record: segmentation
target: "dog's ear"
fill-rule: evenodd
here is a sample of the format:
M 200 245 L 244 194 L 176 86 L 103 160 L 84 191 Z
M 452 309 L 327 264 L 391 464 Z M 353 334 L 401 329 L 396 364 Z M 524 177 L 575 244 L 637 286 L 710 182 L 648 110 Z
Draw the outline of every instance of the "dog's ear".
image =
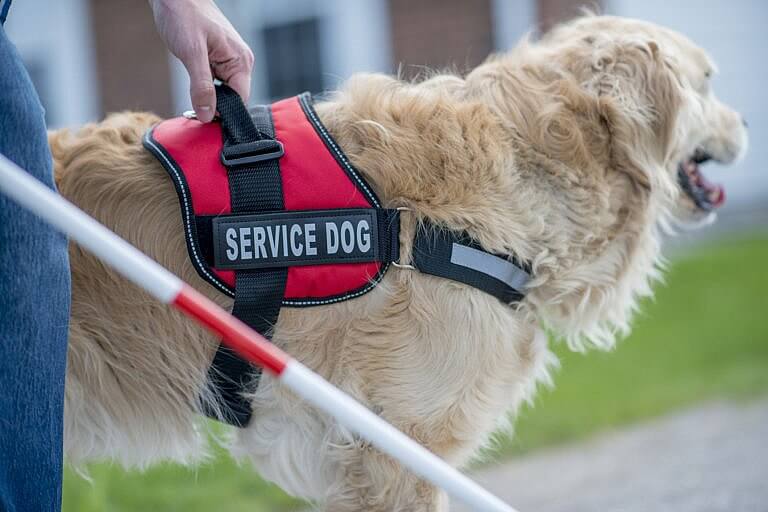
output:
M 665 172 L 655 172 L 667 164 L 673 150 L 678 116 L 682 102 L 682 88 L 660 46 L 655 41 L 643 40 L 608 40 L 601 42 L 593 38 L 584 44 L 592 47 L 587 61 L 589 68 L 582 77 L 586 79 L 584 84 L 596 97 L 601 118 L 609 133 L 615 163 L 617 167 L 628 172 L 634 181 L 645 188 L 670 187 L 670 180 Z

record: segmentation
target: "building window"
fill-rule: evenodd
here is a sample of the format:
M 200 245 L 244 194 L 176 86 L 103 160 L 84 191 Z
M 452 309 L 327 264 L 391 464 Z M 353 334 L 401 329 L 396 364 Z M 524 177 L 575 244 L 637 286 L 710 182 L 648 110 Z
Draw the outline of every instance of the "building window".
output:
M 320 51 L 319 22 L 317 18 L 312 18 L 289 23 L 269 26 L 263 29 L 264 45 L 266 56 L 268 93 L 272 100 L 292 96 L 304 91 L 309 91 L 314 93 L 323 91 L 323 82 Z

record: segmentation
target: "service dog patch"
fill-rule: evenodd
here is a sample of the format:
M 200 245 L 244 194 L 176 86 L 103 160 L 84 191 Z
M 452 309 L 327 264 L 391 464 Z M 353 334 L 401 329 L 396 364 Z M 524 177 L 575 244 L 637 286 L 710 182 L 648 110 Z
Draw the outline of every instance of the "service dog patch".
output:
M 356 263 L 378 261 L 378 241 L 376 209 L 351 209 L 252 215 L 220 216 L 213 220 L 214 255 L 216 268 L 237 270 L 338 263 Z

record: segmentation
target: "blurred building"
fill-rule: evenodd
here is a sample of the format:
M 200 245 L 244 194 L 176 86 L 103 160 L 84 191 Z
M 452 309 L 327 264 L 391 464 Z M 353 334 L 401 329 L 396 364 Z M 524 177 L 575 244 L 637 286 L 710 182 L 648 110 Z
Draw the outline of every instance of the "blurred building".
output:
M 526 31 L 548 25 L 577 13 L 580 3 L 563 0 L 285 0 L 279 3 L 260 0 L 217 0 L 220 7 L 253 50 L 256 58 L 253 80 L 253 99 L 265 101 L 307 90 L 317 92 L 335 87 L 338 82 L 359 71 L 398 72 L 411 78 L 426 69 L 445 68 L 463 71 L 478 65 L 490 52 L 511 47 Z M 26 0 L 15 2 L 6 29 L 22 53 L 47 109 L 50 126 L 78 124 L 116 110 L 141 109 L 169 115 L 189 107 L 187 76 L 179 62 L 168 54 L 155 31 L 147 3 L 139 0 Z
M 256 58 L 252 95 L 254 101 L 265 101 L 307 90 L 315 92 L 331 89 L 356 71 L 398 72 L 405 77 L 413 77 L 426 69 L 445 68 L 462 72 L 480 63 L 489 53 L 510 48 L 527 31 L 539 32 L 578 13 L 583 5 L 609 13 L 637 17 L 661 23 L 686 33 L 712 53 L 724 73 L 715 79 L 715 89 L 723 100 L 741 110 L 749 121 L 752 141 L 758 141 L 768 135 L 768 100 L 762 91 L 768 69 L 755 64 L 762 60 L 762 49 L 768 46 L 768 34 L 761 27 L 768 19 L 768 3 L 758 0 L 723 2 L 719 0 L 648 0 L 641 2 L 624 0 L 303 0 L 218 0 L 218 4 L 253 50 Z M 168 54 L 154 30 L 149 7 L 141 0 L 19 0 L 14 3 L 5 29 L 17 45 L 40 92 L 50 127 L 76 125 L 102 117 L 107 112 L 126 109 L 151 110 L 165 116 L 189 109 L 188 80 L 182 65 Z M 748 157 L 738 168 L 730 168 L 725 183 L 733 200 L 753 203 L 768 197 L 768 175 L 759 164 L 768 157 L 766 145 L 754 144 Z

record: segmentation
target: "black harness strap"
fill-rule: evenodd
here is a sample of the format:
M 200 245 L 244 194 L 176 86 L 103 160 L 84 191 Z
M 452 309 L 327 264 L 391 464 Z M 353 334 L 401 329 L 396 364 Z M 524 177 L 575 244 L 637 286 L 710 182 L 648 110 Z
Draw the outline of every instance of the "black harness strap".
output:
M 424 273 L 461 282 L 493 295 L 506 304 L 516 303 L 522 300 L 525 294 L 525 286 L 531 278 L 531 271 L 530 267 L 506 256 L 493 254 L 482 249 L 480 245 L 467 234 L 443 229 L 429 223 L 424 223 L 418 229 L 415 237 L 412 260 L 415 268 Z
M 278 159 L 283 153 L 282 143 L 275 140 L 270 108 L 266 106 L 255 107 L 253 118 L 237 93 L 225 85 L 217 85 L 217 108 L 221 117 L 224 145 L 221 158 L 228 171 L 232 213 L 247 213 L 284 210 L 280 171 Z M 204 413 L 210 417 L 241 427 L 247 425 L 252 415 L 250 402 L 242 393 L 253 393 L 258 387 L 261 370 L 241 358 L 224 345 L 220 344 L 208 373 L 209 381 L 218 394 L 218 408 L 205 406 Z M 278 318 L 287 276 L 287 267 L 236 271 L 235 299 L 232 313 L 264 336 L 271 337 L 271 331 Z

